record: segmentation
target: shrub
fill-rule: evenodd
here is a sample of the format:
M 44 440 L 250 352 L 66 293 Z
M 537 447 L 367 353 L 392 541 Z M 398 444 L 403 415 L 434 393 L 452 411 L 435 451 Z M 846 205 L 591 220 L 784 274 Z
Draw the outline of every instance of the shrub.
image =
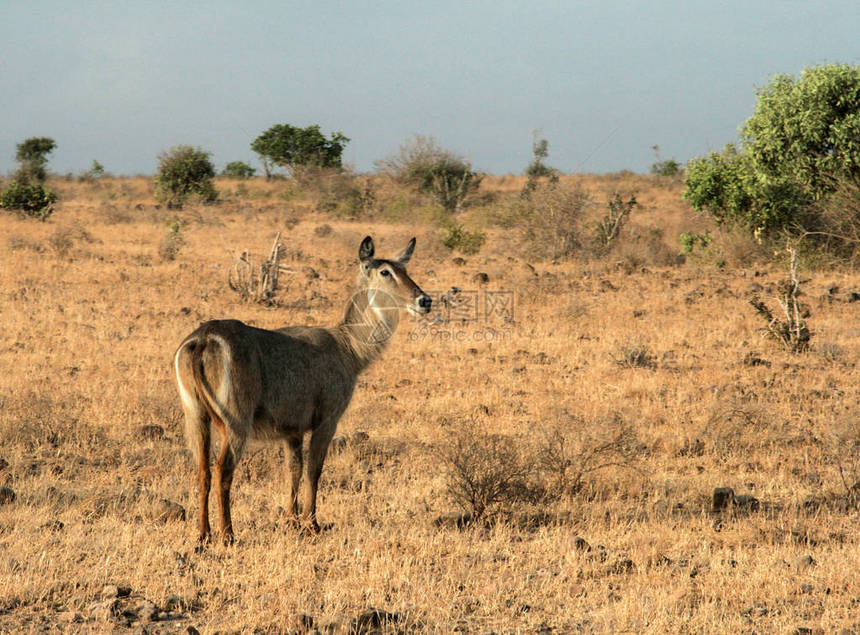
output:
M 477 230 L 473 231 L 469 231 L 461 225 L 451 225 L 448 229 L 448 234 L 442 243 L 449 249 L 459 251 L 464 254 L 473 254 L 478 253 L 480 249 L 486 241 L 486 234 Z
M 167 234 L 162 242 L 159 246 L 159 255 L 162 261 L 174 261 L 180 249 L 185 242 L 181 234 L 182 223 L 178 219 L 170 223 Z
M 53 213 L 53 205 L 57 199 L 56 193 L 45 189 L 41 183 L 26 184 L 13 179 L 9 185 L 0 195 L 0 207 L 19 212 L 27 216 L 44 220 Z
M 571 257 L 581 246 L 581 240 L 584 210 L 588 202 L 585 192 L 576 186 L 566 186 L 556 182 L 547 182 L 537 186 L 528 198 L 517 201 L 514 205 L 513 215 L 522 219 L 525 242 L 533 257 L 555 259 Z
M 860 67 L 843 64 L 806 68 L 797 79 L 781 74 L 759 92 L 754 112 L 742 128 L 740 146 L 728 145 L 724 151 L 691 161 L 687 169 L 685 198 L 698 210 L 708 212 L 719 222 L 737 223 L 762 236 L 787 232 L 793 235 L 821 231 L 820 203 L 826 199 L 843 183 L 860 184 L 860 76 Z
M 442 452 L 442 459 L 447 468 L 447 492 L 452 501 L 464 510 L 473 522 L 483 518 L 489 511 L 518 503 L 535 501 L 540 496 L 531 483 L 533 473 L 532 462 L 524 459 L 519 449 L 520 445 L 516 440 L 508 436 L 480 433 L 464 425 L 462 430 L 450 440 Z
M 401 182 L 415 186 L 421 191 L 432 196 L 436 203 L 450 214 L 457 212 L 466 204 L 468 198 L 477 191 L 483 178 L 480 173 L 473 171 L 470 163 L 458 155 L 438 146 L 433 138 L 418 135 L 412 140 L 402 145 L 397 155 L 377 163 L 378 169 Z
M 638 368 L 655 369 L 657 364 L 651 351 L 647 344 L 642 343 L 636 340 L 630 340 L 625 342 L 620 346 L 617 356 L 611 353 L 610 356 L 615 363 L 620 366 L 626 368 Z
M 625 202 L 617 191 L 607 204 L 608 212 L 605 216 L 598 221 L 595 228 L 595 239 L 598 249 L 603 250 L 608 249 L 619 233 L 629 215 L 634 207 L 638 204 L 636 200 L 635 195 L 631 195 L 630 199 Z
M 778 341 L 788 350 L 793 353 L 800 353 L 808 350 L 812 334 L 805 319 L 809 317 L 809 310 L 798 299 L 801 282 L 797 276 L 797 251 L 790 247 L 789 278 L 778 284 L 779 296 L 777 300 L 785 318 L 781 319 L 773 315 L 769 308 L 758 298 L 751 299 L 750 303 L 767 324 L 763 330 L 766 336 Z
M 156 199 L 172 208 L 181 208 L 183 204 L 193 197 L 205 203 L 215 202 L 218 196 L 213 183 L 215 169 L 209 158 L 210 154 L 201 149 L 181 144 L 160 155 L 158 169 L 155 179 Z
M 526 169 L 527 180 L 521 192 L 521 198 L 528 198 L 537 187 L 540 178 L 548 178 L 552 183 L 557 182 L 559 178 L 559 174 L 558 170 L 546 166 L 543 161 L 548 157 L 548 141 L 545 139 L 537 139 L 537 132 L 535 132 L 532 148 L 533 156 L 533 160 Z
M 609 422 L 589 422 L 573 420 L 565 425 L 558 424 L 545 431 L 535 462 L 546 483 L 545 501 L 578 494 L 585 484 L 585 476 L 607 468 L 624 468 L 636 470 L 640 444 L 632 428 L 616 416 Z
M 255 169 L 246 163 L 241 161 L 232 161 L 226 165 L 222 172 L 222 176 L 239 179 L 248 179 L 253 177 L 256 171 Z
M 658 144 L 651 147 L 655 153 L 656 160 L 651 167 L 651 174 L 666 177 L 671 177 L 679 175 L 682 171 L 681 164 L 673 159 L 664 160 L 661 158 Z
M 684 232 L 680 234 L 679 240 L 681 247 L 681 253 L 686 254 L 693 254 L 697 247 L 704 250 L 710 245 L 713 239 L 709 232 L 699 233 Z

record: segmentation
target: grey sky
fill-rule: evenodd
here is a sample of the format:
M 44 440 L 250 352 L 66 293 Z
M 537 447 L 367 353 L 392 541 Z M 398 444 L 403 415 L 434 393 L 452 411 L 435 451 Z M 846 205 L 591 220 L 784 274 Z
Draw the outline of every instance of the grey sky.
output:
M 651 146 L 659 144 L 663 156 L 684 161 L 735 139 L 738 125 L 751 114 L 756 89 L 777 73 L 797 74 L 805 65 L 860 61 L 860 6 L 855 0 L 810 2 L 502 2 L 225 2 L 65 2 L 4 0 L 0 32 L 0 174 L 14 170 L 15 144 L 30 136 L 50 136 L 58 142 L 49 167 L 58 173 L 85 171 L 95 158 L 116 174 L 153 174 L 158 153 L 176 144 L 191 144 L 211 151 L 218 170 L 234 159 L 260 166 L 248 144 L 274 123 L 319 124 L 325 133 L 341 129 L 350 139 L 344 159 L 363 172 L 417 133 L 434 136 L 440 144 L 469 158 L 477 168 L 493 173 L 521 173 L 531 158 L 532 131 L 539 128 L 550 143 L 549 164 L 568 172 L 647 171 L 654 158 Z

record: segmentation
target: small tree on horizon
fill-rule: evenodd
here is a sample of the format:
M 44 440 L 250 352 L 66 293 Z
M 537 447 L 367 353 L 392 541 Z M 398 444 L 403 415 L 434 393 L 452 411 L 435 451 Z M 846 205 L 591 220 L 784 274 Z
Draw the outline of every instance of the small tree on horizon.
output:
M 31 137 L 16 145 L 16 160 L 20 165 L 13 178 L 21 184 L 43 183 L 47 176 L 46 168 L 49 154 L 57 147 L 53 139 L 46 137 Z
M 520 196 L 525 199 L 529 198 L 537 187 L 540 178 L 547 178 L 552 183 L 556 183 L 559 178 L 559 171 L 546 165 L 544 161 L 548 156 L 548 140 L 544 138 L 537 138 L 540 131 L 536 130 L 533 133 L 533 141 L 532 146 L 533 160 L 527 167 L 525 171 L 527 179 Z
M 251 149 L 260 156 L 267 179 L 271 177 L 271 166 L 279 166 L 286 170 L 294 177 L 304 168 L 311 167 L 340 169 L 342 165 L 342 154 L 345 146 L 351 140 L 338 131 L 327 138 L 322 134 L 318 125 L 312 125 L 305 128 L 301 128 L 286 124 L 276 124 L 264 132 L 252 142 Z
M 45 220 L 53 211 L 53 204 L 58 199 L 54 192 L 46 189 L 44 185 L 47 175 L 47 157 L 56 147 L 55 141 L 47 137 L 34 137 L 17 144 L 16 160 L 20 164 L 8 186 L 0 194 L 0 207 L 17 211 L 24 215 Z
M 242 161 L 232 161 L 227 164 L 221 174 L 227 177 L 241 179 L 248 179 L 253 177 L 256 171 L 256 169 Z

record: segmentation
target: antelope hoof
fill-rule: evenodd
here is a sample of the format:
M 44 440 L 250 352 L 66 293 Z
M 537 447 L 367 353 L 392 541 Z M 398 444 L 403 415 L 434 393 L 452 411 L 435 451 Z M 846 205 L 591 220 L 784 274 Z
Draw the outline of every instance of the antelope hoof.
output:
M 200 534 L 197 540 L 197 543 L 193 551 L 198 554 L 203 552 L 207 546 L 211 544 L 211 535 L 208 533 L 204 534 Z
M 315 519 L 313 521 L 301 523 L 300 530 L 301 535 L 310 536 L 317 535 L 321 533 L 321 527 Z

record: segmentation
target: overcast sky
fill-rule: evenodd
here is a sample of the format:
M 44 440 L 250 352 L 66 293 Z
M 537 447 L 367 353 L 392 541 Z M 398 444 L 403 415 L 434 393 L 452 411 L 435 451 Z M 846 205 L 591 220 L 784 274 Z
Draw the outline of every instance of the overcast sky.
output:
M 417 134 L 434 136 L 439 144 L 470 159 L 476 168 L 492 173 L 521 173 L 530 159 L 533 130 L 550 141 L 548 164 L 567 172 L 649 171 L 656 143 L 664 157 L 685 161 L 736 139 L 738 126 L 751 114 L 756 90 L 777 73 L 797 74 L 804 66 L 834 62 L 860 63 L 860 7 L 856 0 L 805 2 L 748 1 L 626 2 L 508 2 L 504 1 L 290 2 L 85 2 L 4 0 L 0 28 L 0 174 L 14 170 L 15 144 L 30 136 L 51 136 L 57 143 L 49 168 L 58 173 L 85 171 L 95 158 L 115 174 L 153 174 L 159 152 L 181 143 L 209 150 L 218 170 L 233 159 L 260 165 L 249 144 L 271 124 L 319 125 L 326 134 L 339 129 L 351 139 L 343 157 L 359 171 L 372 170 L 374 161 L 394 154 L 402 143 Z

